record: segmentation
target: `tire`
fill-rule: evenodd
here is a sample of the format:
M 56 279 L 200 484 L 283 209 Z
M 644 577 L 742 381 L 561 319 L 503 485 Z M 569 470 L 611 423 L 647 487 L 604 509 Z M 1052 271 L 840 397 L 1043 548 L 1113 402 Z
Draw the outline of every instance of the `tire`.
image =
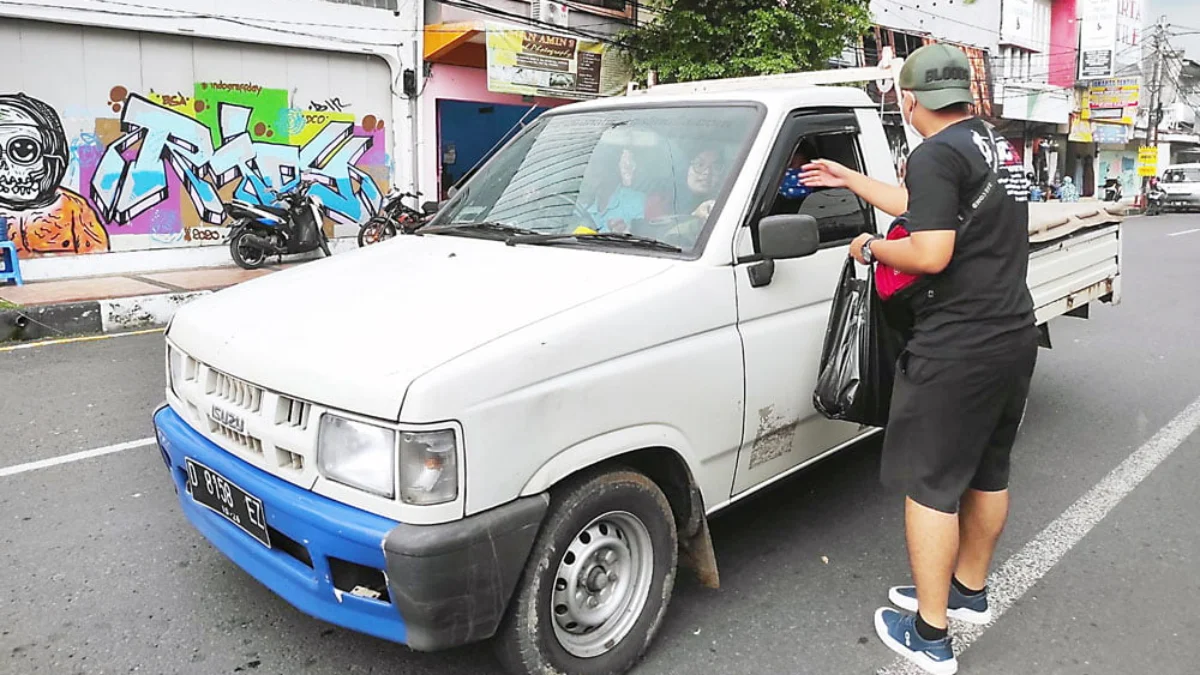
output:
M 230 250 L 231 256 L 236 264 L 243 269 L 252 270 L 259 269 L 265 265 L 269 257 L 267 252 L 258 247 L 243 243 L 243 239 L 251 232 L 243 231 L 234 237 L 230 242 Z
M 671 507 L 661 489 L 645 475 L 631 470 L 618 469 L 583 477 L 554 492 L 550 510 L 494 643 L 499 662 L 513 675 L 565 674 L 570 675 L 621 675 L 633 667 L 642 657 L 660 627 L 673 591 L 677 562 L 677 531 Z M 582 627 L 590 621 L 598 622 L 589 630 Z
M 373 218 L 360 228 L 358 235 L 358 246 L 362 247 L 389 239 L 397 235 L 397 231 L 394 225 L 386 219 L 378 218 Z

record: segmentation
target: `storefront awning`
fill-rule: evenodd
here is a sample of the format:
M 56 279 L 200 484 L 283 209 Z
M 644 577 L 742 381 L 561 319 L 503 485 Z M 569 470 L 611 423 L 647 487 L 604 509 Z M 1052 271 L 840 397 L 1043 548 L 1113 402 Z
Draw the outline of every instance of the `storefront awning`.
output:
M 427 25 L 424 30 L 424 58 L 426 62 L 478 68 L 485 68 L 487 64 L 485 23 L 481 21 L 467 21 L 435 24 Z

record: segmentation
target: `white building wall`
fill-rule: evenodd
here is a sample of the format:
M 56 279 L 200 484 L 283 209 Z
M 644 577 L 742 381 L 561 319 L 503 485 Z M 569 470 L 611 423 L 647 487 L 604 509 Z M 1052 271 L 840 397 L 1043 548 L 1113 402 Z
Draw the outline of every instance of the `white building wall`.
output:
M 229 261 L 209 247 L 221 245 L 223 204 L 234 198 L 269 199 L 269 189 L 287 188 L 300 175 L 319 181 L 318 193 L 330 207 L 327 227 L 339 236 L 354 233 L 357 222 L 367 218 L 391 185 L 413 186 L 414 107 L 402 90 L 405 69 L 420 71 L 420 7 L 407 15 L 311 0 L 169 0 L 140 0 L 141 9 L 85 0 L 57 0 L 53 6 L 0 6 L 0 44 L 16 46 L 0 75 L 0 120 L 17 108 L 38 110 L 39 141 L 61 134 L 67 162 L 63 171 L 50 170 L 54 185 L 39 185 L 40 200 L 0 191 L 0 218 L 6 219 L 8 235 L 22 248 L 22 267 L 28 279 L 205 265 Z M 0 164 L 0 173 L 17 170 Z

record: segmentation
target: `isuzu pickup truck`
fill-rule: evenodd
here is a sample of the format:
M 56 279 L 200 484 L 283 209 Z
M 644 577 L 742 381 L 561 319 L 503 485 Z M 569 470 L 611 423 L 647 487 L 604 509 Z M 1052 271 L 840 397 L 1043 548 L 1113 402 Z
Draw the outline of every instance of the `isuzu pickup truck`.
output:
M 665 617 L 678 567 L 693 570 L 705 585 L 717 586 L 719 554 L 709 537 L 708 520 L 735 502 L 878 431 L 822 418 L 811 405 L 831 299 L 852 237 L 885 229 L 891 220 L 844 189 L 810 190 L 795 183 L 793 168 L 816 156 L 832 159 L 895 183 L 897 154 L 875 105 L 862 90 L 822 84 L 880 79 L 879 68 L 667 86 L 559 108 L 542 116 L 507 144 L 417 233 L 249 282 L 192 303 L 178 311 L 166 334 L 167 404 L 153 416 L 161 451 L 185 516 L 221 553 L 294 606 L 318 619 L 428 652 L 491 639 L 504 666 L 515 675 L 623 673 L 643 655 Z M 1067 314 L 1083 317 L 1097 301 L 1118 302 L 1121 278 L 1121 218 L 1096 204 L 1032 205 L 1030 283 L 1040 325 Z M 1000 169 L 1016 167 L 1012 156 L 996 158 Z

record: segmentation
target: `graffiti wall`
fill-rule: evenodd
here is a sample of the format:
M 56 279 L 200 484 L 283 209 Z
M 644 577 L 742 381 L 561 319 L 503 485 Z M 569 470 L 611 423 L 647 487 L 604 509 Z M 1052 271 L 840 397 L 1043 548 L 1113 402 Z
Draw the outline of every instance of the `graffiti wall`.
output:
M 367 95 L 377 107 L 357 106 L 352 94 L 367 87 L 360 74 L 339 91 L 327 65 L 319 87 L 278 86 L 252 78 L 205 79 L 174 87 L 138 86 L 115 75 L 106 87 L 88 86 L 64 97 L 60 86 L 42 94 L 38 82 L 24 81 L 14 92 L 0 76 L 0 223 L 23 257 L 220 244 L 228 225 L 224 206 L 233 199 L 268 204 L 304 179 L 315 182 L 312 193 L 325 203 L 330 229 L 335 223 L 352 224 L 364 221 L 377 210 L 388 185 L 389 169 L 386 76 L 380 84 L 384 91 Z M 99 91 L 86 100 L 77 94 L 86 90 Z

